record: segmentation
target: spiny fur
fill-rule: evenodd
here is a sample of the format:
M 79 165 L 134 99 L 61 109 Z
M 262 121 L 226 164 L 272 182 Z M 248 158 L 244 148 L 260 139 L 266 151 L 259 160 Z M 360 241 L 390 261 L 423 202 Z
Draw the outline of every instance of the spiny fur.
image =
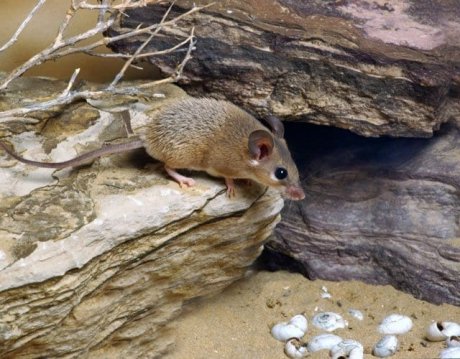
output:
M 287 184 L 272 179 L 271 175 L 278 164 L 287 168 L 293 183 L 298 184 L 298 171 L 292 159 L 284 139 L 274 136 L 274 149 L 269 161 L 260 166 L 256 167 L 250 164 L 251 159 L 248 147 L 248 140 L 251 133 L 257 130 L 264 130 L 270 134 L 270 130 L 248 113 L 230 102 L 206 98 L 194 98 L 190 97 L 178 101 L 169 106 L 152 119 L 146 129 L 144 140 L 146 151 L 153 157 L 163 162 L 170 168 L 178 169 L 182 168 L 205 171 L 214 176 L 232 178 L 246 178 L 254 180 L 265 185 L 279 187 Z
M 149 154 L 172 168 L 185 168 L 197 170 L 204 170 L 231 167 L 230 164 L 239 163 L 248 159 L 245 155 L 248 151 L 248 144 L 247 140 L 251 132 L 257 129 L 269 131 L 263 125 L 252 116 L 243 110 L 229 102 L 207 98 L 186 98 L 167 107 L 148 125 L 145 135 L 145 146 Z

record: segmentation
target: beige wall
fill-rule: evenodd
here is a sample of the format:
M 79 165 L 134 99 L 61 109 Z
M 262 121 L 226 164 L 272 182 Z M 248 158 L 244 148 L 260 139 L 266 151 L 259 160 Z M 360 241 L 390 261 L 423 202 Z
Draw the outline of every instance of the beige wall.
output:
M 7 50 L 0 53 L 0 71 L 8 71 L 18 66 L 39 51 L 48 46 L 55 35 L 71 0 L 48 0 L 35 16 L 26 29 L 21 35 L 17 43 Z M 75 68 L 81 67 L 79 78 L 88 80 L 105 82 L 110 80 L 123 64 L 122 60 L 96 58 L 85 55 L 72 55 L 55 62 L 49 62 L 31 70 L 25 75 L 41 75 L 62 78 L 69 78 Z M 0 48 L 7 41 L 37 2 L 37 0 L 0 0 Z M 73 33 L 87 29 L 95 24 L 97 13 L 93 11 L 80 12 L 69 30 Z M 151 66 L 145 66 L 143 71 L 131 69 L 128 74 L 128 78 L 151 78 L 158 77 L 158 73 Z

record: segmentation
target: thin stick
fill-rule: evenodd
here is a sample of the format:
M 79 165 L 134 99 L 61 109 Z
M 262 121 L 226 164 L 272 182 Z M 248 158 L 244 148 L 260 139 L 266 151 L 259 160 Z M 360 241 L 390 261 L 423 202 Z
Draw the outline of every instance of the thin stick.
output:
M 181 63 L 179 65 L 174 76 L 175 79 L 178 79 L 182 77 L 183 70 L 186 64 L 191 58 L 191 54 L 193 50 L 196 43 L 196 40 L 194 40 L 194 27 L 192 27 L 191 33 L 189 37 L 190 39 L 189 47 L 185 56 Z
M 16 108 L 9 110 L 0 112 L 0 123 L 4 123 L 18 120 L 18 116 L 22 116 L 35 111 L 45 111 L 52 107 L 66 105 L 72 103 L 77 100 L 83 100 L 95 98 L 99 98 L 103 96 L 107 96 L 107 88 L 102 90 L 98 90 L 68 91 L 64 90 L 60 95 L 50 100 L 33 104 L 25 107 Z M 158 85 L 161 84 L 173 82 L 172 77 L 151 82 L 144 84 L 137 85 L 134 87 L 129 86 L 127 87 L 116 88 L 109 92 L 115 95 L 142 95 L 140 89 Z M 70 81 L 66 88 L 73 87 L 73 82 Z
M 39 0 L 38 2 L 25 19 L 21 24 L 13 35 L 8 42 L 7 42 L 0 48 L 0 52 L 4 51 L 15 43 L 20 35 L 31 20 L 34 15 L 47 0 Z
M 63 41 L 62 41 L 64 33 L 70 23 L 70 22 L 75 15 L 79 7 L 75 6 L 75 5 L 73 1 L 72 2 L 66 14 L 64 20 L 61 24 L 59 28 L 58 33 L 55 38 L 55 40 L 52 46 L 56 48 L 62 45 L 63 45 Z
M 159 26 L 147 39 L 144 43 L 141 44 L 125 63 L 122 68 L 107 88 L 109 90 L 115 87 L 116 85 L 121 79 L 124 75 L 127 69 L 143 50 L 147 45 L 157 34 L 161 28 L 170 12 L 175 2 L 173 1 L 163 16 L 159 24 Z
M 148 37 L 146 41 L 143 42 L 129 58 L 124 64 L 122 68 L 118 73 L 110 84 L 107 88 L 109 90 L 115 87 L 117 83 L 121 80 L 125 73 L 127 69 L 138 56 L 139 54 L 153 38 L 156 35 L 153 33 Z
M 12 71 L 3 81 L 0 85 L 0 91 L 6 89 L 11 82 L 25 73 L 29 69 L 46 61 L 52 60 L 75 53 L 79 53 L 88 51 L 103 45 L 135 36 L 145 33 L 149 33 L 153 30 L 161 26 L 166 26 L 173 25 L 183 18 L 212 5 L 212 4 L 199 7 L 195 7 L 171 20 L 165 21 L 162 25 L 158 24 L 154 24 L 144 28 L 137 28 L 126 33 L 96 41 L 89 45 L 77 47 L 71 47 L 74 45 L 108 29 L 114 22 L 116 18 L 117 14 L 112 14 L 108 20 L 102 24 L 98 24 L 94 28 L 65 40 L 55 42 L 47 48 L 40 52 Z
M 99 12 L 97 23 L 99 24 L 104 22 L 106 11 L 107 13 L 107 9 L 100 9 Z M 102 0 L 101 3 L 102 5 L 107 6 L 108 6 L 109 2 L 109 0 Z
M 87 1 L 82 1 L 79 5 L 80 8 L 90 10 L 98 10 L 102 9 L 107 10 L 127 10 L 125 9 L 144 7 L 152 3 L 158 2 L 158 0 L 142 0 L 144 1 L 134 2 L 123 2 L 122 4 L 116 5 L 109 5 L 99 4 L 101 5 L 91 4 L 87 3 Z
M 190 41 L 190 36 L 186 38 L 186 39 L 172 47 L 166 49 L 143 53 L 136 56 L 136 59 L 140 59 L 140 58 L 157 56 L 181 51 L 189 51 L 185 49 L 178 49 Z M 89 55 L 98 57 L 117 58 L 131 58 L 132 56 L 131 54 L 113 53 L 99 53 L 91 51 L 85 51 L 83 52 Z
M 77 68 L 73 73 L 71 77 L 65 90 L 58 96 L 60 97 L 64 97 L 68 96 L 73 85 L 80 71 L 80 68 Z
M 0 90 L 5 89 L 9 83 L 20 76 L 29 69 L 46 61 L 51 60 L 74 53 L 82 52 L 87 54 L 105 57 L 122 57 L 128 59 L 123 67 L 108 88 L 92 90 L 72 90 L 81 69 L 74 70 L 65 88 L 62 92 L 50 100 L 0 112 L 0 123 L 18 121 L 19 117 L 35 111 L 45 111 L 52 107 L 67 105 L 77 100 L 87 100 L 101 97 L 109 94 L 125 96 L 141 96 L 145 95 L 142 89 L 173 82 L 182 77 L 185 65 L 192 57 L 192 52 L 195 47 L 196 41 L 193 27 L 187 38 L 171 48 L 145 53 L 141 53 L 154 36 L 158 36 L 160 30 L 167 26 L 175 26 L 179 20 L 213 4 L 200 7 L 195 7 L 171 20 L 167 20 L 173 4 L 168 9 L 159 23 L 142 28 L 142 24 L 130 30 L 113 37 L 95 41 L 87 45 L 74 47 L 74 45 L 108 29 L 116 20 L 124 9 L 144 6 L 155 1 L 149 0 L 122 0 L 122 4 L 115 6 L 110 6 L 113 0 L 102 0 L 102 5 L 96 8 L 99 12 L 97 24 L 93 28 L 69 38 L 65 38 L 65 31 L 79 8 L 85 8 L 80 5 L 89 5 L 86 1 L 70 0 L 71 4 L 65 17 L 52 44 L 32 57 L 9 74 L 0 85 Z M 117 86 L 129 66 L 133 66 L 133 62 L 137 59 L 149 56 L 156 56 L 186 50 L 185 56 L 177 67 L 175 73 L 167 78 L 162 79 L 132 86 Z M 122 54 L 98 54 L 93 50 L 98 47 L 113 42 L 144 34 L 148 34 L 148 39 L 140 45 L 132 55 Z M 31 18 L 25 20 L 21 26 L 25 27 Z M 181 48 L 188 43 L 188 49 Z M 33 120 L 24 118 L 23 122 Z M 20 33 L 19 28 L 16 34 Z

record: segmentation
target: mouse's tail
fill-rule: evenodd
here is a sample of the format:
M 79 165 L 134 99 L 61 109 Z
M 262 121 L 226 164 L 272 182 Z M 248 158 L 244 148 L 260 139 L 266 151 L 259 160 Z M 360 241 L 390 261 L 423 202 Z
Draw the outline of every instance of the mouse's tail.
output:
M 4 149 L 10 156 L 21 162 L 38 167 L 53 168 L 59 169 L 67 167 L 75 167 L 89 162 L 102 156 L 124 152 L 144 147 L 142 140 L 134 140 L 129 142 L 104 146 L 99 149 L 86 153 L 64 162 L 40 162 L 26 159 L 18 155 L 4 143 L 0 141 L 0 147 Z

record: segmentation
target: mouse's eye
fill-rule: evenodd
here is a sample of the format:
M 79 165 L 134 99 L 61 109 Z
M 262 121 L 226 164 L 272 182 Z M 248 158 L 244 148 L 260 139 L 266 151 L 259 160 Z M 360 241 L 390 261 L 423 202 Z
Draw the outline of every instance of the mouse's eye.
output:
M 288 176 L 288 172 L 285 168 L 279 167 L 275 169 L 275 176 L 278 180 L 282 180 L 286 178 Z

